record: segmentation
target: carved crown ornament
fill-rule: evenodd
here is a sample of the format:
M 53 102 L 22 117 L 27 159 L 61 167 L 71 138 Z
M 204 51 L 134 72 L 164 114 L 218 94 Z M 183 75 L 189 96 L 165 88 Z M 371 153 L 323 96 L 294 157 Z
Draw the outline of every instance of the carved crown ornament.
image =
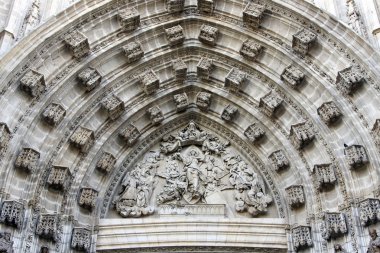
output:
M 219 215 L 224 212 L 225 199 L 230 197 L 235 200 L 232 204 L 236 216 L 250 216 L 255 217 L 266 213 L 272 202 L 272 197 L 267 193 L 265 184 L 260 175 L 256 173 L 254 167 L 246 162 L 244 158 L 235 152 L 228 141 L 222 139 L 208 131 L 201 129 L 194 121 L 190 121 L 186 127 L 176 133 L 164 136 L 159 145 L 159 150 L 150 151 L 126 173 L 120 187 L 120 192 L 114 196 L 113 202 L 115 210 L 123 217 L 132 217 L 153 216 L 157 213 L 168 215 L 172 214 L 178 215 L 187 213 L 187 215 L 198 215 L 205 212 L 209 215 Z

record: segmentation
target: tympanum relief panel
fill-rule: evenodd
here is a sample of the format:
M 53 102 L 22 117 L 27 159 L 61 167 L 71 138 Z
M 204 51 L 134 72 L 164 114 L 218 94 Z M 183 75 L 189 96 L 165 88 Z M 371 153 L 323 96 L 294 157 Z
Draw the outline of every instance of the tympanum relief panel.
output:
M 141 160 L 128 169 L 126 174 L 122 180 L 113 200 L 113 212 L 109 212 L 109 217 L 134 217 L 169 215 L 206 215 L 236 217 L 278 217 L 275 206 L 265 184 L 263 179 L 253 165 L 226 140 L 198 126 L 194 121 L 190 121 L 187 126 L 164 137 L 151 151 L 147 152 Z

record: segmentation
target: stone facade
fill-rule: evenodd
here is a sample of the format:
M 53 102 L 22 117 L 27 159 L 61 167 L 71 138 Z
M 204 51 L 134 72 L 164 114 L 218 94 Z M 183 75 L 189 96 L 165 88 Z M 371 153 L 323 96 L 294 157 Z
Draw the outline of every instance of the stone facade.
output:
M 184 10 L 185 0 L 166 0 L 166 7 L 168 12 L 171 13 L 175 13 L 182 12 Z

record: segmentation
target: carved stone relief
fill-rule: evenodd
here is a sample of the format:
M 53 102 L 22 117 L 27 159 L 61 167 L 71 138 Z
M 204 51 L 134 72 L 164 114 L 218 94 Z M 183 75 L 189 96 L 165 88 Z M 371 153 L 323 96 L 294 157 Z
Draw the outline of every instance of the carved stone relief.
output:
M 260 98 L 260 101 L 259 106 L 267 116 L 272 117 L 281 105 L 283 103 L 283 99 L 276 94 L 271 91 L 270 92 L 265 95 L 265 96 Z
M 128 146 L 133 146 L 137 141 L 141 134 L 140 133 L 138 129 L 134 125 L 130 124 L 129 123 L 119 135 L 127 142 Z
M 303 206 L 305 203 L 305 198 L 304 194 L 303 187 L 302 185 L 294 185 L 287 187 L 285 190 L 287 194 L 287 198 L 289 205 L 292 209 L 295 208 L 297 208 Z
M 39 253 L 49 253 L 49 248 L 45 246 L 42 246 L 40 249 Z
M 72 232 L 71 244 L 71 248 L 72 248 L 79 251 L 90 252 L 91 248 L 91 232 L 89 229 L 77 227 L 78 228 L 74 228 Z
M 328 188 L 333 187 L 337 179 L 335 173 L 334 165 L 332 164 L 317 164 L 319 165 L 314 165 L 314 170 L 315 180 L 317 184 L 317 188 L 321 191 L 325 189 L 330 189 Z
M 219 30 L 218 32 L 218 28 L 203 24 L 201 27 L 199 36 L 198 37 L 199 41 L 200 41 L 205 44 L 212 46 L 215 46 L 217 39 Z
M 68 47 L 75 58 L 80 58 L 90 53 L 90 46 L 87 37 L 83 34 L 77 30 L 74 30 L 74 31 L 67 35 L 64 40 L 67 46 Z
M 183 29 L 180 25 L 177 25 L 164 30 L 165 31 L 166 37 L 169 42 L 170 47 L 171 46 L 174 46 L 180 44 L 181 44 L 185 41 L 185 37 Z
M 347 95 L 351 95 L 363 84 L 364 80 L 364 78 L 362 74 L 351 66 L 349 67 L 344 69 L 340 71 L 338 71 L 338 73 L 336 81 L 337 88 L 342 91 L 342 93 Z
M 278 171 L 288 168 L 290 164 L 288 159 L 286 156 L 284 151 L 282 150 L 277 150 L 270 154 L 268 158 L 269 158 L 271 164 L 275 171 L 279 172 Z
M 122 181 L 120 192 L 115 196 L 113 201 L 116 210 L 122 217 L 140 217 L 154 214 L 156 210 L 162 208 L 166 209 L 167 205 L 186 206 L 192 210 L 191 205 L 201 205 L 206 209 L 208 204 L 217 205 L 227 203 L 223 196 L 228 193 L 235 201 L 234 208 L 237 213 L 245 213 L 250 216 L 257 216 L 268 211 L 267 208 L 272 201 L 272 197 L 266 193 L 265 186 L 263 180 L 241 156 L 234 154 L 228 150 L 229 142 L 221 140 L 211 133 L 204 131 L 191 120 L 188 125 L 177 133 L 166 136 L 161 141 L 159 151 L 151 151 L 146 154 L 142 161 L 137 163 L 133 168 L 129 170 Z
M 140 15 L 138 11 L 134 8 L 126 8 L 128 9 L 121 10 L 118 14 L 119 23 L 123 30 L 129 32 L 134 30 L 138 28 L 140 24 Z
M 68 190 L 69 187 L 73 177 L 72 176 L 69 168 L 68 167 L 58 166 L 52 166 L 48 178 L 46 182 L 49 188 L 55 190 L 64 192 Z
M 13 241 L 11 239 L 11 234 L 6 232 L 1 232 L 0 235 L 0 252 L 9 253 L 13 253 Z
M 200 12 L 202 12 L 212 14 L 214 10 L 214 5 L 215 0 L 197 0 L 197 5 Z
M 94 68 L 90 67 L 88 67 L 78 74 L 78 78 L 81 82 L 87 91 L 90 91 L 97 87 L 101 82 L 102 78 L 102 77 L 98 71 Z
M 306 55 L 309 51 L 310 49 L 316 41 L 317 39 L 317 35 L 314 33 L 306 29 L 302 29 L 295 34 L 293 36 L 292 46 L 294 51 L 299 53 L 303 55 Z
M 0 150 L 3 149 L 4 149 L 8 146 L 10 139 L 10 131 L 6 123 L 0 123 Z
M 91 211 L 96 207 L 96 203 L 98 195 L 98 191 L 94 190 L 96 189 L 88 188 L 82 188 L 80 191 L 79 199 L 78 200 L 78 204 L 89 211 Z
M 2 204 L 1 212 L 0 217 L 0 222 L 10 226 L 16 227 L 21 230 L 23 224 L 25 208 L 23 203 L 16 201 L 9 200 L 5 200 Z
M 313 241 L 311 235 L 311 228 L 308 226 L 298 226 L 296 227 L 295 227 L 291 230 L 293 243 L 294 250 L 297 252 L 300 250 L 308 248 L 313 246 Z
M 380 237 L 378 235 L 376 230 L 375 229 L 371 229 L 369 232 L 370 236 L 370 240 L 369 245 L 367 251 L 367 253 L 379 253 L 380 251 Z
M 109 173 L 113 171 L 116 162 L 116 158 L 112 154 L 107 152 L 103 152 L 103 153 L 98 161 L 96 165 L 96 169 L 104 173 Z
M 182 12 L 184 10 L 185 0 L 166 0 L 166 6 L 167 10 L 169 13 L 173 13 Z
M 245 131 L 244 134 L 248 139 L 249 141 L 253 143 L 259 140 L 265 135 L 265 131 L 257 124 L 259 123 L 254 123 L 248 127 Z
M 290 131 L 290 139 L 292 143 L 296 149 L 301 149 L 303 148 L 313 141 L 315 137 L 315 135 L 312 129 L 307 123 L 308 122 L 302 122 L 304 123 L 300 123 L 292 125 Z
M 359 204 L 359 212 L 361 224 L 364 226 L 366 226 L 377 223 L 380 219 L 380 199 L 369 198 L 364 200 Z
M 343 246 L 339 244 L 335 244 L 334 247 L 334 252 L 337 253 L 346 253 L 347 251 L 342 247 Z
M 199 109 L 203 111 L 208 111 L 209 108 L 211 103 L 211 94 L 207 92 L 199 92 L 196 97 L 196 104 Z
M 179 58 L 172 61 L 172 64 L 176 79 L 179 80 L 184 80 L 186 78 L 187 74 L 187 66 L 185 62 L 180 58 Z
M 323 221 L 321 225 L 321 227 L 322 237 L 327 240 L 329 240 L 332 238 L 336 238 L 342 236 L 348 232 L 348 230 L 344 213 L 333 213 L 326 212 L 323 216 Z
M 295 89 L 300 85 L 301 85 L 305 77 L 304 73 L 297 67 L 293 65 L 289 65 L 289 66 L 285 68 L 281 75 L 281 80 L 283 80 L 286 84 Z
M 164 119 L 164 115 L 162 111 L 159 106 L 153 106 L 147 110 L 147 112 L 149 115 L 151 121 L 153 125 L 157 125 L 161 123 Z
M 245 24 L 255 29 L 259 27 L 264 15 L 265 8 L 266 7 L 261 5 L 253 3 L 249 3 L 245 8 L 243 12 L 243 20 Z
M 115 120 L 121 116 L 125 111 L 125 106 L 123 101 L 118 97 L 114 95 L 110 95 L 112 96 L 109 96 L 104 99 L 103 100 L 101 104 L 102 108 L 103 108 L 107 111 L 108 115 L 108 116 L 111 120 Z
M 258 57 L 257 56 L 263 52 L 264 47 L 260 44 L 252 40 L 248 39 L 242 44 L 242 46 L 240 50 L 240 54 L 246 58 L 253 61 L 254 60 Z
M 85 153 L 91 148 L 94 143 L 95 139 L 94 132 L 91 130 L 87 128 L 81 126 L 77 128 L 75 132 L 71 135 L 70 140 L 71 145 L 72 145 L 78 149 L 82 152 Z
M 141 45 L 137 42 L 131 42 L 124 46 L 123 45 L 123 50 L 127 58 L 127 62 L 130 63 L 136 62 L 144 56 L 144 52 L 141 47 Z
M 211 72 L 214 66 L 213 64 L 213 60 L 208 58 L 202 57 L 204 58 L 201 58 L 197 65 L 197 74 L 200 79 L 209 80 L 211 75 Z
M 236 68 L 232 68 L 229 72 L 225 78 L 225 87 L 229 89 L 230 91 L 237 92 L 239 91 L 246 81 L 247 77 L 247 74 L 244 72 Z
M 33 173 L 37 168 L 40 156 L 39 152 L 31 148 L 24 148 L 19 154 L 15 162 L 15 168 L 24 171 L 28 173 Z
M 153 70 L 150 70 L 144 73 L 145 74 L 140 75 L 140 82 L 145 93 L 145 94 L 149 95 L 154 93 L 159 87 L 160 83 L 160 81 L 157 76 L 154 72 Z
M 44 75 L 34 70 L 30 70 L 21 78 L 20 83 L 20 89 L 24 91 L 33 97 L 36 97 L 40 95 L 45 91 L 46 85 L 44 77 Z
M 40 237 L 43 238 L 57 242 L 58 236 L 58 232 L 57 232 L 59 224 L 59 218 L 57 214 L 40 214 L 35 233 Z
M 238 110 L 237 107 L 233 106 L 232 104 L 228 104 L 223 110 L 221 116 L 222 119 L 228 122 L 229 122 L 233 121 L 238 114 Z
M 344 151 L 345 157 L 346 155 L 346 160 L 351 169 L 355 169 L 361 167 L 369 162 L 368 158 L 367 153 L 364 147 L 360 145 L 355 145 L 347 146 L 346 144 Z
M 341 118 L 342 114 L 340 110 L 333 101 L 329 101 L 322 104 L 317 110 L 318 114 L 322 120 L 324 122 L 328 125 L 330 125 L 336 122 Z
M 56 126 L 63 120 L 66 115 L 66 111 L 63 107 L 62 105 L 56 103 L 52 103 L 46 107 L 42 114 L 42 117 L 44 121 L 50 125 L 55 126 Z
M 180 93 L 182 94 L 178 94 L 174 95 L 173 99 L 177 109 L 177 112 L 182 112 L 186 110 L 189 104 L 188 97 L 186 93 Z

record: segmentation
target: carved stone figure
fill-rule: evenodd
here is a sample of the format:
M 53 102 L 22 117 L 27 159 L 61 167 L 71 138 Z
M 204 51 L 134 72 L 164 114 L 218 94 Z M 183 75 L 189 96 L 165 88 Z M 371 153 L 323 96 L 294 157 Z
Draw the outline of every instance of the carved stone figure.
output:
M 49 248 L 45 246 L 42 246 L 40 249 L 39 253 L 49 253 Z
M 166 6 L 167 10 L 169 13 L 173 13 L 182 12 L 184 9 L 185 0 L 166 0 Z
M 279 171 L 288 168 L 290 163 L 283 150 L 277 150 L 270 154 L 269 157 L 268 157 L 275 171 Z
M 0 218 L 0 222 L 10 226 L 16 227 L 21 230 L 23 224 L 25 208 L 23 203 L 17 201 L 5 200 L 2 204 Z
M 366 151 L 364 147 L 360 145 L 353 145 L 345 147 L 344 151 L 345 157 L 346 155 L 346 160 L 351 169 L 354 169 L 359 168 L 368 163 L 369 162 L 368 157 Z
M 211 75 L 211 72 L 213 68 L 213 60 L 208 58 L 202 57 L 198 63 L 197 66 L 197 74 L 200 79 L 209 80 Z
M 86 153 L 91 148 L 95 141 L 95 137 L 93 131 L 87 128 L 79 126 L 73 134 L 71 135 L 70 139 L 70 143 L 75 147 L 81 151 L 82 153 Z
M 333 164 L 317 164 L 319 165 L 314 165 L 314 169 L 315 179 L 317 184 L 317 188 L 321 191 L 324 189 L 328 189 L 334 185 L 337 179 L 336 178 L 334 166 Z
M 2 232 L 1 234 L 0 232 L 0 252 L 9 253 L 13 253 L 13 241 L 11 239 L 11 234 L 6 232 Z
M 323 216 L 323 221 L 321 225 L 321 227 L 322 237 L 327 240 L 329 240 L 332 238 L 336 238 L 342 236 L 348 232 L 346 221 L 346 219 L 344 213 L 335 213 L 325 212 Z
M 35 234 L 42 238 L 44 238 L 56 242 L 58 238 L 58 231 L 57 231 L 59 224 L 59 219 L 58 215 L 54 214 L 41 214 L 38 221 Z
M 82 207 L 86 209 L 91 212 L 96 206 L 96 203 L 98 195 L 98 191 L 92 188 L 85 187 L 87 188 L 82 188 L 80 191 L 79 199 L 78 200 L 78 204 Z
M 248 127 L 245 131 L 244 134 L 248 139 L 249 141 L 253 143 L 261 139 L 265 134 L 264 130 L 256 123 L 254 123 Z
M 88 67 L 78 74 L 78 78 L 82 83 L 86 90 L 86 91 L 90 91 L 97 87 L 101 82 L 102 78 L 102 77 L 98 71 L 94 68 L 90 67 Z
M 141 47 L 141 45 L 137 42 L 131 42 L 124 46 L 123 45 L 123 50 L 127 58 L 127 62 L 130 63 L 136 62 L 144 56 L 144 52 Z
M 139 130 L 134 125 L 130 124 L 129 123 L 119 135 L 127 142 L 128 146 L 133 146 L 137 141 L 141 134 Z
M 226 121 L 228 122 L 232 121 L 237 117 L 238 111 L 237 107 L 234 106 L 230 104 L 228 104 L 224 109 L 221 115 L 221 118 Z
M 296 88 L 300 85 L 301 85 L 305 77 L 304 73 L 297 67 L 293 65 L 289 65 L 289 66 L 285 68 L 281 75 L 281 80 L 283 80 L 286 84 L 295 89 Z
M 66 110 L 59 104 L 56 103 L 52 103 L 46 107 L 42 114 L 42 117 L 46 123 L 50 124 L 48 125 L 56 126 L 63 120 L 66 114 Z
M 305 203 L 305 199 L 304 195 L 303 186 L 301 185 L 294 185 L 287 187 L 285 190 L 287 194 L 287 199 L 289 204 L 292 209 L 300 207 L 304 205 Z
M 304 123 L 300 123 L 292 125 L 291 126 L 290 135 L 290 139 L 292 143 L 296 149 L 301 149 L 303 148 L 313 141 L 315 137 L 315 135 L 312 129 L 308 124 L 307 122 L 302 122 Z
M 225 87 L 229 89 L 230 91 L 237 92 L 239 91 L 246 81 L 247 77 L 247 74 L 244 72 L 236 68 L 232 68 L 227 75 L 225 79 Z
M 157 76 L 154 72 L 153 70 L 149 70 L 140 76 L 140 82 L 142 86 L 145 93 L 145 94 L 149 95 L 153 93 L 159 88 L 160 82 L 160 81 Z
M 295 34 L 293 36 L 292 46 L 294 51 L 299 53 L 303 55 L 306 55 L 317 39 L 317 35 L 310 31 L 306 29 L 302 29 Z
M 104 173 L 109 173 L 113 171 L 116 162 L 116 158 L 111 153 L 105 152 L 101 155 L 101 156 L 96 165 L 96 169 Z
M 176 79 L 179 80 L 184 80 L 186 78 L 187 74 L 187 66 L 185 62 L 180 58 L 179 58 L 172 61 L 172 64 Z
M 334 247 L 334 252 L 337 253 L 346 253 L 346 250 L 343 249 L 342 245 L 338 244 L 335 244 Z
M 123 30 L 129 32 L 134 30 L 137 29 L 140 24 L 140 15 L 138 11 L 134 8 L 126 8 L 128 9 L 121 10 L 118 14 L 119 23 Z
M 24 91 L 30 95 L 32 97 L 36 97 L 40 95 L 45 91 L 46 87 L 45 78 L 44 80 L 44 75 L 34 70 L 30 70 L 21 78 L 20 83 L 20 89 Z
M 164 119 L 164 115 L 162 111 L 159 106 L 153 106 L 148 109 L 147 112 L 149 115 L 151 121 L 153 125 L 157 125 L 161 123 Z
M 260 98 L 260 101 L 259 106 L 267 116 L 272 117 L 281 105 L 283 101 L 283 99 L 276 94 L 271 91 L 264 96 Z
M 203 111 L 208 111 L 209 107 L 211 103 L 211 94 L 207 92 L 199 92 L 196 97 L 196 104 L 199 109 Z
M 156 172 L 158 165 L 158 157 L 157 153 L 152 152 L 146 156 L 143 162 L 138 163 L 133 169 L 126 174 L 122 182 L 122 191 L 117 197 L 114 202 L 116 206 L 116 209 L 119 214 L 124 217 L 137 217 L 149 215 L 154 213 L 154 207 L 150 203 L 151 196 L 155 185 L 155 178 Z
M 340 110 L 333 101 L 329 101 L 322 104 L 317 110 L 318 114 L 322 120 L 324 122 L 328 125 L 330 125 L 336 122 L 341 118 L 342 114 Z
M 337 87 L 345 94 L 347 95 L 351 95 L 363 84 L 364 80 L 364 78 L 362 74 L 351 66 L 349 67 L 344 69 L 340 71 L 338 71 L 336 82 Z
M 74 30 L 74 31 L 67 35 L 64 40 L 67 46 L 71 51 L 74 57 L 76 58 L 80 58 L 86 55 L 90 52 L 90 46 L 87 37 L 83 34 L 77 30 Z
M 49 188 L 49 189 L 53 189 L 59 191 L 63 191 L 63 192 L 67 191 L 73 178 L 71 174 L 70 170 L 68 167 L 58 166 L 52 166 L 48 178 L 46 182 Z
M 118 97 L 114 95 L 111 95 L 104 99 L 103 100 L 101 104 L 102 108 L 104 108 L 107 112 L 108 115 L 111 120 L 115 120 L 121 116 L 125 111 L 125 106 L 123 101 Z
M 265 6 L 253 3 L 249 3 L 245 8 L 243 11 L 243 20 L 245 24 L 255 29 L 259 27 L 263 17 L 265 9 Z
M 264 49 L 263 46 L 253 40 L 247 39 L 242 45 L 241 49 L 240 50 L 240 54 L 244 57 L 252 61 L 256 59 L 258 55 L 262 53 L 263 49 Z
M 364 226 L 366 226 L 377 223 L 380 219 L 380 199 L 369 198 L 364 200 L 359 204 L 359 213 L 361 224 Z
M 370 237 L 371 237 L 368 248 L 367 253 L 380 253 L 380 237 L 378 235 L 376 230 L 375 229 L 371 229 L 369 232 Z
M 176 104 L 177 112 L 182 112 L 186 110 L 189 104 L 188 97 L 186 93 L 185 92 L 183 93 L 174 95 L 173 100 L 174 98 L 174 103 Z
M 8 146 L 10 139 L 10 131 L 6 123 L 1 123 L 0 121 L 0 150 L 3 149 L 4 149 Z
M 202 12 L 212 14 L 214 10 L 215 0 L 198 0 L 197 3 L 198 8 L 200 12 Z
M 31 148 L 23 148 L 23 149 L 19 154 L 15 162 L 15 168 L 24 171 L 28 173 L 33 173 L 37 168 L 40 156 L 39 152 Z
M 91 248 L 91 232 L 89 229 L 83 228 L 74 228 L 72 232 L 71 244 L 71 248 L 72 248 L 79 251 L 90 252 Z
M 171 46 L 174 46 L 180 44 L 182 44 L 185 40 L 184 32 L 182 26 L 178 25 L 165 29 L 165 31 L 166 37 L 169 42 L 170 47 Z
M 199 41 L 203 43 L 211 46 L 215 46 L 216 44 L 217 39 L 218 35 L 218 28 L 203 24 L 201 27 L 199 36 L 198 37 Z
M 293 242 L 293 246 L 295 251 L 297 252 L 300 250 L 308 248 L 313 246 L 313 243 L 311 235 L 311 228 L 308 226 L 299 226 L 295 227 L 291 230 Z

